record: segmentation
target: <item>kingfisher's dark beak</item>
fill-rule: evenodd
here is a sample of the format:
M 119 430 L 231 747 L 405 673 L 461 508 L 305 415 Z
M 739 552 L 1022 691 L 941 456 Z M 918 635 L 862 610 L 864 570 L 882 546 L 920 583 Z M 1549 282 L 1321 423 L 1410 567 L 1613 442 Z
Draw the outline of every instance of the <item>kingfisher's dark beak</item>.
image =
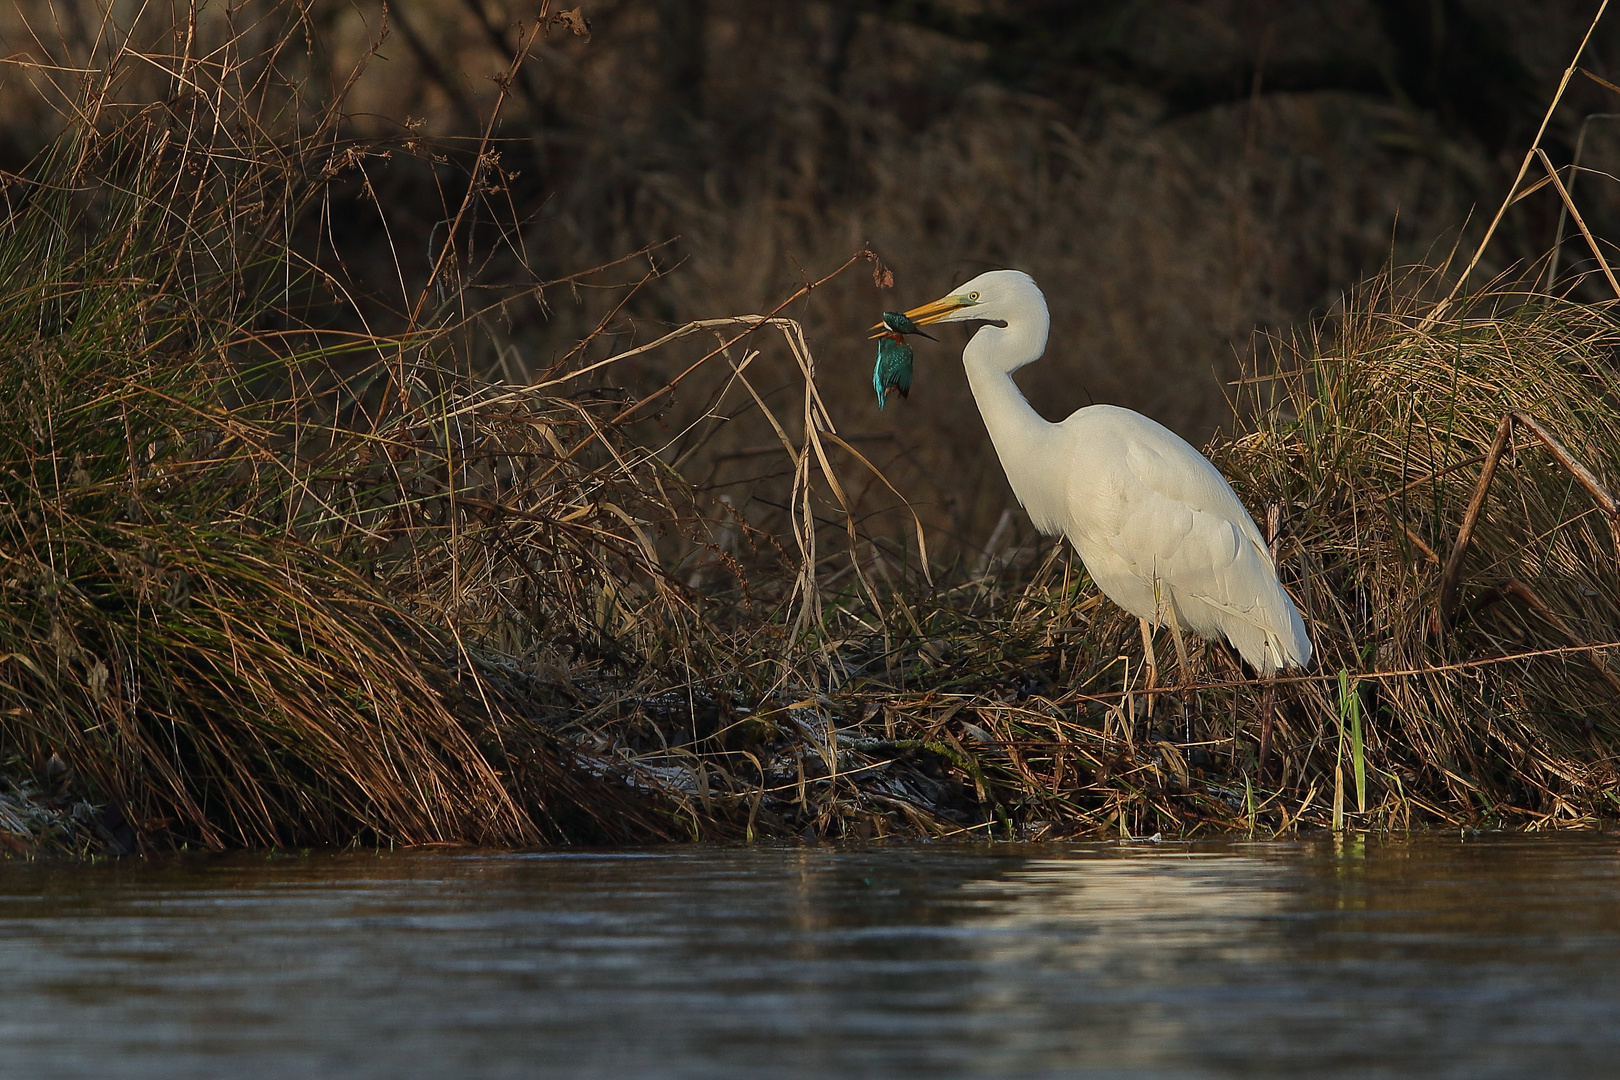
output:
M 888 316 L 895 313 L 885 313 L 885 319 L 876 324 L 871 328 L 873 332 L 869 335 L 869 339 L 876 339 L 886 337 L 892 337 L 901 338 L 912 335 L 920 336 L 929 340 L 938 340 L 918 327 L 903 315 L 898 316 L 905 322 L 904 328 L 895 327 L 888 322 Z

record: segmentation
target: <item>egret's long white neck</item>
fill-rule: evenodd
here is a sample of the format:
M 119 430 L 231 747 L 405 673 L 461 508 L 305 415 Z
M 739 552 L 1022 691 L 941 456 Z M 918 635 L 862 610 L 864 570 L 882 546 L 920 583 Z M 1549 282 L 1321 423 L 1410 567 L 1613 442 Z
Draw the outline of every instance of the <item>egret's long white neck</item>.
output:
M 963 360 L 968 380 L 987 429 L 1013 490 L 1039 530 L 1050 533 L 1059 527 L 1063 495 L 1056 482 L 1063 470 L 1032 467 L 1036 462 L 1051 462 L 1056 452 L 1056 425 L 1047 421 L 1034 410 L 1012 379 L 1012 372 L 1039 358 L 1045 350 L 1048 327 L 1047 318 L 1014 320 L 1008 327 L 985 326 L 978 331 L 963 352 Z

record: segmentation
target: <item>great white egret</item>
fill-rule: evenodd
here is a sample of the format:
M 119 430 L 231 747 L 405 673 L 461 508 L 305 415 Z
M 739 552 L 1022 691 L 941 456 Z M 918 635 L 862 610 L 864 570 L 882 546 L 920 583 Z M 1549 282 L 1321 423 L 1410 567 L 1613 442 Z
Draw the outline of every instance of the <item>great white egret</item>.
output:
M 962 353 L 968 381 L 1010 485 L 1038 529 L 1067 536 L 1103 594 L 1138 619 L 1152 665 L 1151 623 L 1169 622 L 1185 682 L 1188 678 L 1182 627 L 1209 639 L 1224 637 L 1261 676 L 1308 664 L 1313 648 L 1299 612 L 1280 583 L 1266 541 L 1222 474 L 1185 440 L 1145 415 L 1113 405 L 1091 405 L 1054 424 L 1036 413 L 1012 379 L 1012 373 L 1043 356 L 1051 322 L 1044 296 L 1030 276 L 1013 269 L 981 274 L 944 297 L 903 313 L 916 327 L 945 322 L 983 322 Z

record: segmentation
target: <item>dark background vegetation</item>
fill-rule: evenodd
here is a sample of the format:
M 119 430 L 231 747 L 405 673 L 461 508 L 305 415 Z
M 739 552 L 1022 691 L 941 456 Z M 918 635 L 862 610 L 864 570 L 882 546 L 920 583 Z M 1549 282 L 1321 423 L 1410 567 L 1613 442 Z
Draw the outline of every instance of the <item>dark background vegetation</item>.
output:
M 1044 285 L 1054 313 L 1053 348 L 1021 381 L 1042 411 L 1054 418 L 1094 400 L 1137 407 L 1200 442 L 1230 419 L 1226 388 L 1260 332 L 1285 331 L 1333 311 L 1345 292 L 1387 264 L 1444 261 L 1457 244 L 1466 255 L 1502 196 L 1595 9 L 1595 0 L 1253 0 L 1246 2 L 1012 0 L 579 0 L 589 38 L 556 27 L 538 40 L 494 126 L 508 210 L 501 220 L 475 215 L 458 239 L 468 279 L 501 288 L 556 280 L 657 244 L 647 255 L 507 303 L 476 322 L 479 361 L 498 379 L 533 380 L 616 309 L 607 329 L 573 364 L 646 340 L 691 319 L 767 310 L 868 243 L 895 269 L 895 290 L 880 293 L 864 271 L 848 273 L 787 311 L 806 325 L 832 415 L 957 551 L 980 547 L 1011 500 L 956 362 L 960 334 L 922 346 L 911 400 L 876 411 L 864 330 L 880 310 L 914 306 L 987 267 L 1020 266 Z M 311 252 L 354 282 L 381 319 L 402 317 L 423 283 L 462 193 L 466 167 L 531 4 L 486 0 L 312 0 L 305 6 L 309 56 L 288 57 L 271 76 L 307 80 L 310 95 L 332 94 L 380 41 L 348 99 L 353 136 L 420 138 L 416 151 L 369 160 L 344 182 L 373 187 L 378 204 L 325 205 L 303 222 Z M 131 26 L 138 4 L 45 0 L 12 6 L 0 19 L 0 52 L 58 70 L 13 65 L 0 88 L 0 164 L 18 171 L 62 123 L 73 68 Z M 757 416 L 688 428 L 700 416 L 744 411 L 739 392 L 717 399 L 720 377 L 688 383 L 649 432 L 697 480 L 765 527 L 779 527 L 784 469 L 754 453 L 772 438 Z M 1548 251 L 1558 220 L 1547 188 L 1512 210 L 1483 270 L 1527 265 Z M 1544 142 L 1556 164 L 1570 162 L 1585 119 L 1620 107 L 1620 97 L 1578 75 Z M 202 4 L 197 38 L 253 55 L 256 5 Z M 691 355 L 665 349 L 611 369 L 614 388 L 642 396 Z M 1609 176 L 1582 174 L 1576 194 L 1595 232 L 1612 236 L 1620 205 Z M 1620 173 L 1620 142 L 1613 124 L 1591 121 L 1581 164 Z M 751 372 L 785 407 L 798 378 L 787 355 L 768 350 Z M 182 49 L 191 6 L 172 0 L 166 20 L 143 14 L 147 43 Z M 1620 82 L 1620 27 L 1601 25 L 1582 65 Z M 1566 243 L 1563 282 L 1582 295 L 1583 249 Z M 157 78 L 118 86 L 124 101 L 173 93 Z M 864 496 L 874 512 L 894 500 L 879 487 Z

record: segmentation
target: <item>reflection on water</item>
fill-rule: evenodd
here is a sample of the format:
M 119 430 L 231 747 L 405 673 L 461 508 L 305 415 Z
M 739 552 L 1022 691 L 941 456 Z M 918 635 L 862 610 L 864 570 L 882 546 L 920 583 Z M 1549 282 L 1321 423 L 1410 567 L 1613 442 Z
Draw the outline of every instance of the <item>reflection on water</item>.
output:
M 1620 1058 L 1620 842 L 1606 837 L 1498 837 L 1396 841 L 1054 847 L 710 849 L 598 854 L 321 856 L 50 867 L 5 864 L 0 880 L 0 1074 L 8 1077 L 626 1077 L 885 1076 L 1424 1077 L 1615 1076 Z

